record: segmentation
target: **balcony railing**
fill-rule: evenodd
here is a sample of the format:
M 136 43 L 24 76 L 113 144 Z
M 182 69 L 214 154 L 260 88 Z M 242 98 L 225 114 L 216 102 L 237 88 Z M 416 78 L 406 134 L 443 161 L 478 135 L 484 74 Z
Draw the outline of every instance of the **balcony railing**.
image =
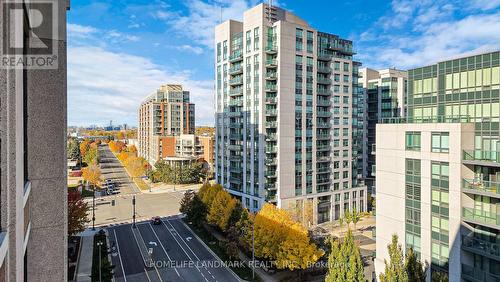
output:
M 374 155 L 376 154 L 376 144 L 372 144 L 371 149 L 371 154 Z
M 498 151 L 494 151 L 474 150 L 470 151 L 464 150 L 463 153 L 463 160 L 468 161 L 488 162 L 499 163 L 500 165 L 500 152 Z
M 317 94 L 320 95 L 329 96 L 333 93 L 330 90 L 326 89 L 318 88 L 317 90 Z
M 231 89 L 229 93 L 231 97 L 232 96 L 236 96 L 243 95 L 243 88 L 233 88 L 235 89 Z
M 327 73 L 327 74 L 331 73 L 331 68 L 326 66 L 318 66 L 317 68 L 317 72 L 320 73 Z
M 329 117 L 333 114 L 331 112 L 327 111 L 317 111 L 317 116 L 320 117 Z
M 462 207 L 462 216 L 464 220 L 468 220 L 477 223 L 482 224 L 480 223 L 491 225 L 498 227 L 500 227 L 500 214 L 490 212 L 482 210 L 464 207 L 463 209 Z
M 330 138 L 330 135 L 329 134 L 325 134 L 321 133 L 323 134 L 318 134 L 316 135 L 317 139 L 322 140 L 326 140 Z
M 322 84 L 330 84 L 332 83 L 331 79 L 327 78 L 319 77 L 317 79 L 317 83 Z
M 235 77 L 229 80 L 229 84 L 232 85 L 238 85 L 243 84 L 243 77 L 241 76 L 237 76 L 239 77 Z
M 234 112 L 229 112 L 227 113 L 229 117 L 236 117 L 240 116 L 242 112 L 240 111 L 232 111 Z
M 229 67 L 229 72 L 231 75 L 243 72 L 243 68 L 242 65 L 237 65 L 235 66 L 234 66 L 230 68 Z
M 231 54 L 229 57 L 229 61 L 232 62 L 238 61 L 243 59 L 243 56 L 242 51 L 236 51 L 232 53 Z
M 317 157 L 317 162 L 328 162 L 330 161 L 330 157 L 328 156 L 320 156 L 322 157 Z
M 266 109 L 265 113 L 267 117 L 268 116 L 276 116 L 277 114 L 277 110 L 275 109 Z
M 327 107 L 331 105 L 329 100 L 323 99 L 319 100 L 317 100 L 317 106 L 320 106 Z
M 500 275 L 493 274 L 489 272 L 484 271 L 477 267 L 470 266 L 468 265 L 462 264 L 462 276 L 468 280 L 475 281 L 473 282 L 494 281 L 500 281 Z
M 403 123 L 463 123 L 470 122 L 470 116 L 430 116 L 428 117 L 403 117 L 383 118 L 379 119 L 379 123 L 388 123 L 392 124 L 394 123 L 398 124 Z
M 271 98 L 266 98 L 265 100 L 266 104 L 276 104 L 277 102 L 277 98 L 275 97 L 269 97 Z
M 491 242 L 475 237 L 471 234 L 462 237 L 462 248 L 471 252 L 493 257 L 496 259 L 500 259 L 500 244 Z
M 265 79 L 269 80 L 273 80 L 277 79 L 277 72 L 266 72 L 265 77 Z
M 325 52 L 321 52 L 317 54 L 317 58 L 318 60 L 329 61 L 332 59 L 332 54 L 324 53 Z
M 462 188 L 468 191 L 473 192 L 477 191 L 478 192 L 482 192 L 495 194 L 499 196 L 500 196 L 500 183 L 498 182 L 485 181 L 477 179 L 467 179 L 463 178 L 463 184 Z
M 277 85 L 275 84 L 266 84 L 265 86 L 265 90 L 268 92 L 272 92 L 277 91 Z
M 266 53 L 270 54 L 274 54 L 277 53 L 277 46 L 273 44 L 274 45 L 267 45 L 265 49 Z
M 275 59 L 270 59 L 266 60 L 266 67 L 277 67 L 277 60 Z
M 269 122 L 266 122 L 265 124 L 266 128 L 276 128 L 277 126 L 277 122 L 273 121 Z

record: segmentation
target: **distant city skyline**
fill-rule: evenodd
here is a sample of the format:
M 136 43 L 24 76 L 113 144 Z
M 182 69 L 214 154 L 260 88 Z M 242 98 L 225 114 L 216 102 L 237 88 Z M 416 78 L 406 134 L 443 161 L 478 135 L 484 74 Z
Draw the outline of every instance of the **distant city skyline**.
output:
M 214 117 L 213 30 L 216 24 L 229 18 L 241 19 L 243 11 L 261 2 L 240 0 L 219 2 L 195 0 L 189 1 L 135 1 L 130 5 L 119 1 L 90 1 L 74 0 L 68 17 L 68 125 L 107 125 L 111 119 L 117 124 L 137 125 L 138 108 L 143 97 L 155 91 L 163 83 L 182 83 L 192 94 L 192 101 L 198 105 L 196 120 L 198 125 L 213 126 Z M 378 69 L 392 67 L 407 69 L 466 54 L 496 50 L 500 48 L 500 5 L 498 1 L 475 0 L 464 3 L 457 1 L 369 1 L 356 0 L 328 4 L 323 1 L 272 1 L 278 5 L 295 13 L 319 29 L 353 40 L 357 60 L 362 62 L 363 66 Z M 331 8 L 346 11 L 332 17 Z

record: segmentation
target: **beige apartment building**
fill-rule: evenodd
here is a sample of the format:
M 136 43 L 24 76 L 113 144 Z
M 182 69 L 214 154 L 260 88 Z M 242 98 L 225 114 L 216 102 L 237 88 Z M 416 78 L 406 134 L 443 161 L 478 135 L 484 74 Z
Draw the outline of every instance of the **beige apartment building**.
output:
M 141 104 L 139 108 L 138 140 L 139 144 L 138 152 L 140 156 L 145 158 L 152 166 L 163 156 L 167 155 L 170 151 L 175 150 L 175 145 L 172 138 L 182 134 L 194 134 L 195 128 L 195 105 L 190 102 L 190 95 L 189 91 L 184 91 L 182 85 L 172 84 L 167 84 L 161 86 L 158 90 L 147 97 Z
M 66 12 L 69 8 L 69 1 L 62 0 L 44 1 L 43 7 L 32 1 L 16 1 L 16 6 L 0 0 L 0 59 L 15 54 L 20 48 L 24 58 L 35 57 L 47 51 L 57 53 L 57 59 L 50 68 L 3 65 L 2 59 L 0 69 L 0 282 L 41 281 L 67 281 L 67 189 L 66 166 L 67 93 L 66 84 L 67 77 L 66 58 Z M 31 9 L 40 9 L 44 7 L 57 13 L 51 15 L 44 13 L 43 23 L 35 30 L 25 24 L 32 22 Z M 36 35 L 44 44 L 35 46 L 30 45 L 34 38 L 30 35 Z M 47 23 L 55 23 L 51 29 L 47 28 Z M 16 49 L 11 44 L 22 47 Z
M 305 206 L 306 201 L 311 201 L 314 211 L 314 224 L 337 219 L 347 210 L 356 209 L 361 212 L 366 210 L 366 187 L 362 180 L 362 90 L 358 83 L 358 70 L 360 63 L 353 61 L 354 52 L 352 42 L 331 34 L 318 31 L 301 18 L 281 8 L 261 4 L 243 13 L 243 21 L 228 20 L 215 27 L 216 135 L 215 164 L 216 180 L 252 211 L 257 211 L 267 201 L 282 207 Z

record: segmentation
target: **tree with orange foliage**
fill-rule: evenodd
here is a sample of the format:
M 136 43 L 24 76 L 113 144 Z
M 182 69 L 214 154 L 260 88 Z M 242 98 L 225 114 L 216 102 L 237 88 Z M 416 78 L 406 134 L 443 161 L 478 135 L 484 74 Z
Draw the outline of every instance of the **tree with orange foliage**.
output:
M 127 147 L 127 150 L 128 152 L 136 154 L 137 153 L 137 149 L 135 145 L 131 145 Z
M 82 157 L 84 157 L 86 153 L 87 153 L 90 148 L 90 144 L 89 140 L 85 139 L 84 141 L 80 143 L 80 153 Z
M 94 164 L 89 165 L 89 166 L 82 169 L 82 174 L 83 178 L 92 184 L 92 185 L 97 186 L 100 184 L 101 178 L 101 171 L 98 165 Z
M 291 214 L 286 210 L 278 208 L 272 204 L 266 203 L 255 217 L 255 252 L 256 256 L 265 258 L 274 261 L 278 268 L 282 269 L 286 268 L 291 269 L 305 269 L 311 264 L 315 262 L 323 255 L 323 251 L 318 249 L 310 240 L 307 231 L 300 222 L 294 221 Z

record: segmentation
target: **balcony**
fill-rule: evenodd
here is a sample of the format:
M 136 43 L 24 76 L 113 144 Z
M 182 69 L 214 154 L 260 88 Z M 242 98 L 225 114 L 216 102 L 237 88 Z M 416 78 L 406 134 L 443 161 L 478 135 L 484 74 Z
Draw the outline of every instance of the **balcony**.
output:
M 496 260 L 500 260 L 500 244 L 491 242 L 475 237 L 471 234 L 462 237 L 462 249 L 474 253 L 491 258 Z
M 276 166 L 277 164 L 277 160 L 274 158 L 270 158 L 272 159 L 266 159 L 265 161 L 265 165 L 268 166 Z
M 332 93 L 329 89 L 325 89 L 319 88 L 317 90 L 317 95 L 328 96 L 332 95 Z
M 275 59 L 269 59 L 265 61 L 265 66 L 269 68 L 276 68 L 277 66 L 277 60 Z
M 236 140 L 241 140 L 243 137 L 244 136 L 240 133 L 233 133 L 229 134 L 229 139 Z
M 229 69 L 229 73 L 230 75 L 234 75 L 241 74 L 243 72 L 243 68 L 242 65 L 237 65 L 235 66 L 234 66 L 230 68 Z
M 228 145 L 228 149 L 232 151 L 238 151 L 238 152 L 242 151 L 242 146 L 240 145 Z
M 376 165 L 372 165 L 372 169 L 371 176 L 376 176 Z
M 266 136 L 266 141 L 277 141 L 277 134 L 269 134 L 267 135 Z
M 322 134 L 317 134 L 316 136 L 317 140 L 328 140 L 330 139 L 330 135 L 328 134 L 320 133 Z
M 270 170 L 272 171 L 265 171 L 265 177 L 268 178 L 275 178 L 277 177 L 276 172 L 275 170 Z
M 275 121 L 269 121 L 271 122 L 266 122 L 265 125 L 266 128 L 276 128 L 277 126 L 277 122 Z
M 229 94 L 230 97 L 239 96 L 243 95 L 243 88 L 239 87 L 237 88 L 230 89 Z
M 325 107 L 329 107 L 331 105 L 329 100 L 323 99 L 318 99 L 317 102 L 317 106 Z
M 332 125 L 328 122 L 318 122 L 316 126 L 318 128 L 330 128 L 331 126 Z
M 275 84 L 266 84 L 265 87 L 265 91 L 268 92 L 276 92 L 277 90 L 277 85 Z
M 332 83 L 331 79 L 322 77 L 318 77 L 317 79 L 317 83 L 319 84 L 323 84 L 328 85 Z
M 332 181 L 328 178 L 318 178 L 316 182 L 317 185 L 324 185 L 332 183 L 330 182 Z
M 463 161 L 465 164 L 480 165 L 489 166 L 500 167 L 500 152 L 496 151 L 473 150 L 471 151 L 464 150 L 463 153 Z
M 265 51 L 266 53 L 271 55 L 276 54 L 278 50 L 276 45 L 272 44 L 273 45 L 267 45 L 265 49 Z
M 477 267 L 470 266 L 468 265 L 462 264 L 462 278 L 463 278 L 468 281 L 480 282 L 487 281 L 500 281 L 500 275 L 493 274 L 482 270 Z
M 241 99 L 231 99 L 229 102 L 229 106 L 239 106 L 239 107 L 243 106 L 243 100 Z
M 376 154 L 376 144 L 372 144 L 371 149 L 371 154 L 374 155 Z
M 266 183 L 265 186 L 266 189 L 269 190 L 275 190 L 276 188 L 276 184 L 274 183 Z
M 355 53 L 352 49 L 352 45 L 331 44 L 330 44 L 327 47 L 327 49 L 338 52 L 348 55 L 354 55 Z
M 273 146 L 274 147 L 267 146 L 269 147 L 265 147 L 265 150 L 266 154 L 275 154 L 276 152 L 276 150 L 277 148 Z
M 331 112 L 327 111 L 317 111 L 317 117 L 329 117 L 333 114 Z
M 266 98 L 265 101 L 266 104 L 276 104 L 277 102 L 277 98 L 275 97 L 269 97 L 271 98 Z
M 277 114 L 277 110 L 275 109 L 266 109 L 265 112 L 266 116 L 276 116 Z
M 276 80 L 277 78 L 277 72 L 266 72 L 265 77 L 266 80 Z
M 332 59 L 332 55 L 327 53 L 321 52 L 317 54 L 317 58 L 318 60 L 327 61 L 331 61 Z
M 242 178 L 240 177 L 231 177 L 230 175 L 229 181 L 230 183 L 237 184 L 242 184 Z
M 229 57 L 229 62 L 233 62 L 242 61 L 243 59 L 243 55 L 241 49 L 240 51 L 236 51 L 232 52 L 230 56 Z
M 230 166 L 229 171 L 232 173 L 239 173 L 239 174 L 243 173 L 242 168 L 243 167 L 235 166 Z
M 239 129 L 243 128 L 243 123 L 239 122 L 230 122 L 229 124 L 229 128 L 232 128 Z
M 330 162 L 330 157 L 328 156 L 321 156 L 316 158 L 317 162 Z
M 317 72 L 320 73 L 328 74 L 331 73 L 331 68 L 327 66 L 318 66 L 317 68 Z
M 242 85 L 243 83 L 243 78 L 242 76 L 239 76 L 235 77 L 229 80 L 229 85 L 233 86 L 238 85 Z
M 331 150 L 331 146 L 329 145 L 321 145 L 316 147 L 317 151 L 329 151 Z
M 498 182 L 485 181 L 476 179 L 465 179 L 464 177 L 462 184 L 462 188 L 463 192 L 475 194 L 479 194 L 481 195 L 486 194 L 489 196 L 496 197 L 500 197 L 500 183 Z
M 229 159 L 229 161 L 236 162 L 241 162 L 242 160 L 242 156 L 234 155 L 235 156 L 230 156 Z
M 464 221 L 467 221 L 471 223 L 483 225 L 487 226 L 491 228 L 500 229 L 500 215 L 495 213 L 490 212 L 477 209 L 463 207 L 462 210 L 462 217 Z
M 229 112 L 227 113 L 228 117 L 237 117 L 241 116 L 241 113 L 243 112 L 237 111 L 231 111 L 233 112 Z

